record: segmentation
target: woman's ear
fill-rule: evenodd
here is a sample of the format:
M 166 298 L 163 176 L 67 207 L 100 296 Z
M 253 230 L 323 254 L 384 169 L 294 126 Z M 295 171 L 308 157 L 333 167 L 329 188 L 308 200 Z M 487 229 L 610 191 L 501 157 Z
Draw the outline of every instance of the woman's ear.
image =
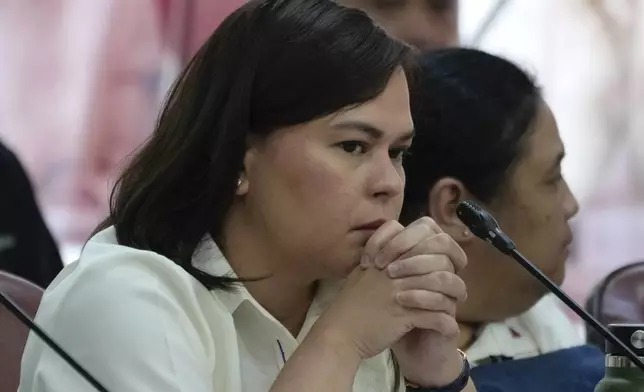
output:
M 246 177 L 245 172 L 241 172 L 237 180 L 236 186 L 236 190 L 235 194 L 238 196 L 243 196 L 247 194 L 249 189 L 249 184 Z
M 461 222 L 456 213 L 456 208 L 461 201 L 469 199 L 471 195 L 461 181 L 451 177 L 446 177 L 439 180 L 430 190 L 428 198 L 428 208 L 429 214 L 444 231 L 459 243 L 463 243 L 471 241 L 474 237 L 467 227 Z
M 261 138 L 249 136 L 246 139 L 246 150 L 243 161 L 243 166 L 240 172 L 238 173 L 236 193 L 237 196 L 243 196 L 248 193 L 250 186 L 250 180 L 252 177 L 251 173 L 252 173 L 256 162 L 256 158 L 262 146 Z

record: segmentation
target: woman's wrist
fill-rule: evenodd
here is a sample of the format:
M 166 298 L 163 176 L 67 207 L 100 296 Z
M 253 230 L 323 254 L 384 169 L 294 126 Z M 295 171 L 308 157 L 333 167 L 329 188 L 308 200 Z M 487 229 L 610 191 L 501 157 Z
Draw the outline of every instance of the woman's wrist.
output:
M 339 362 L 343 362 L 346 366 L 353 367 L 358 367 L 363 359 L 361 352 L 353 340 L 342 329 L 335 325 L 323 321 L 322 323 L 317 322 L 304 340 L 309 344 L 322 347 L 331 355 L 337 356 Z
M 469 365 L 465 353 L 459 350 L 455 350 L 453 355 L 448 357 L 441 367 L 429 369 L 421 375 L 404 375 L 408 386 L 412 389 L 439 391 L 445 388 L 451 392 L 453 388 L 448 387 L 462 384 L 463 389 L 467 384 L 466 380 L 469 380 Z

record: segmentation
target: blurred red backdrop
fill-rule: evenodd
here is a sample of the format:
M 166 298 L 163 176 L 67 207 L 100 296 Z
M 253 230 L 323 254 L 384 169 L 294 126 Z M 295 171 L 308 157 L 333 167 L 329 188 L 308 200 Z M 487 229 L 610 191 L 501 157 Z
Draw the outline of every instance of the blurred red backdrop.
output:
M 30 174 L 47 221 L 62 246 L 66 259 L 72 259 L 95 226 L 107 213 L 110 188 L 125 159 L 150 133 L 162 99 L 181 67 L 226 16 L 244 1 L 237 0 L 50 0 L 39 2 L 0 0 L 0 53 L 3 60 L 0 67 L 0 139 L 17 153 Z

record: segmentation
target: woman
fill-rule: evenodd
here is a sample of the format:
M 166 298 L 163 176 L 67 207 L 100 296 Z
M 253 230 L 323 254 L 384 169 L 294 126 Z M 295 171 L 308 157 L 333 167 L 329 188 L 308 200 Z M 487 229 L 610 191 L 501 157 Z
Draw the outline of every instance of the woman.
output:
M 472 235 L 455 214 L 456 207 L 461 200 L 473 199 L 496 217 L 504 231 L 515 241 L 518 249 L 556 283 L 562 284 L 569 247 L 572 238 L 569 221 L 578 211 L 578 205 L 561 173 L 560 165 L 565 153 L 553 115 L 531 78 L 510 62 L 473 49 L 446 49 L 422 55 L 420 78 L 411 95 L 412 116 L 418 133 L 405 166 L 407 181 L 401 222 L 408 223 L 421 216 L 430 215 L 441 228 L 459 243 L 468 256 L 469 266 L 459 274 L 468 286 L 468 300 L 458 308 L 457 317 L 460 328 L 459 347 L 466 351 L 474 369 L 475 380 L 479 390 L 528 391 L 591 391 L 603 373 L 603 360 L 599 352 L 583 346 L 578 333 L 545 288 L 516 262 Z M 517 361 L 546 354 L 554 353 L 540 360 Z
M 455 304 L 466 297 L 464 282 L 454 274 L 465 266 L 464 252 L 427 217 L 402 228 L 396 221 L 402 205 L 404 186 L 402 158 L 413 137 L 406 73 L 411 49 L 387 36 L 361 11 L 349 10 L 327 0 L 251 0 L 223 22 L 181 74 L 168 99 L 154 133 L 121 176 L 113 196 L 111 215 L 85 247 L 79 262 L 67 268 L 47 290 L 36 320 L 65 348 L 111 391 L 387 391 L 404 389 L 403 376 L 413 389 L 450 392 L 475 390 L 469 379 L 469 366 L 456 346 Z M 87 384 L 35 338 L 30 338 L 23 359 L 21 391 L 87 391 Z M 405 265 L 395 278 L 376 268 L 356 268 L 362 259 Z

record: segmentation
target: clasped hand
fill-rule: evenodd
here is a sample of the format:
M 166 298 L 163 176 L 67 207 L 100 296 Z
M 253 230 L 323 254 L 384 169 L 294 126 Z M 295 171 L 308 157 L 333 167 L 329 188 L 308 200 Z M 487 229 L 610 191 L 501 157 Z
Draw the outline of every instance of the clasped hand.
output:
M 422 218 L 405 227 L 395 221 L 390 221 L 381 226 L 367 242 L 360 266 L 351 274 L 340 295 L 323 316 L 323 324 L 330 324 L 337 328 L 358 351 L 362 358 L 368 358 L 392 348 L 405 377 L 412 382 L 427 387 L 439 387 L 451 383 L 458 375 L 462 367 L 462 359 L 456 350 L 459 331 L 455 316 L 457 303 L 466 299 L 466 285 L 457 274 L 468 263 L 465 254 L 455 241 L 441 230 L 431 218 Z

